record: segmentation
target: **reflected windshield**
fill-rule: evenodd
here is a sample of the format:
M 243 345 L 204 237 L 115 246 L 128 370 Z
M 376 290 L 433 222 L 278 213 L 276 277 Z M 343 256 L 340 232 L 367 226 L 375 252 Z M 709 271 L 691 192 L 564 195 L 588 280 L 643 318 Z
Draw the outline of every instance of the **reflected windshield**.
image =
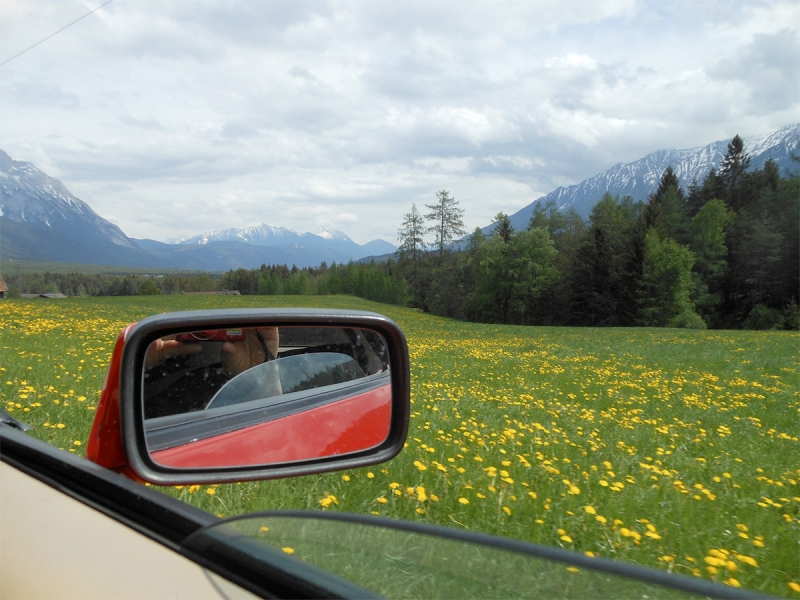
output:
M 329 386 L 366 377 L 365 373 L 353 358 L 344 354 L 324 352 L 320 353 L 291 356 L 266 363 L 250 369 L 227 382 L 215 395 L 207 405 L 207 409 L 215 408 L 248 402 L 274 396 Z

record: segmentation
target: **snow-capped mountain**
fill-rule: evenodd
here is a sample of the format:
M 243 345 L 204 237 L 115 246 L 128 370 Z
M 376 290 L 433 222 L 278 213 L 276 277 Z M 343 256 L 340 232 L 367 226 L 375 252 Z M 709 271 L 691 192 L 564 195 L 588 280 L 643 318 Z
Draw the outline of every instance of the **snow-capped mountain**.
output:
M 185 244 L 197 244 L 204 245 L 210 242 L 229 241 L 237 241 L 262 246 L 274 246 L 294 243 L 299 236 L 295 231 L 282 227 L 275 227 L 263 224 L 240 229 L 232 228 L 209 232 L 190 237 L 170 240 L 170 243 Z
M 327 228 L 328 227 L 322 227 L 314 234 L 317 236 L 325 239 L 332 240 L 352 241 L 347 235 L 340 231 Z
M 121 247 L 135 249 L 137 245 L 125 235 L 120 228 L 99 216 L 84 202 L 73 195 L 62 182 L 45 174 L 31 163 L 14 160 L 0 149 L 0 216 L 9 221 L 52 232 L 83 243 L 88 238 L 111 243 Z
M 357 244 L 343 232 L 326 227 L 322 227 L 314 234 L 308 232 L 300 234 L 288 228 L 271 226 L 264 223 L 240 229 L 232 228 L 204 233 L 199 235 L 171 241 L 182 246 L 195 244 L 204 245 L 217 242 L 241 242 L 257 246 L 270 247 L 282 247 L 286 246 L 310 248 L 322 248 L 340 253 L 339 261 L 356 260 L 367 256 L 387 254 L 396 251 L 396 246 L 382 240 L 374 240 L 363 245 Z
M 729 139 L 715 142 L 704 147 L 674 150 L 660 150 L 628 164 L 618 164 L 604 172 L 575 185 L 556 189 L 510 216 L 511 222 L 515 229 L 526 229 L 535 204 L 554 200 L 562 211 L 573 207 L 582 217 L 587 217 L 606 191 L 615 196 L 631 195 L 634 200 L 646 200 L 649 194 L 657 189 L 661 176 L 668 166 L 672 167 L 685 189 L 695 180 L 702 182 L 712 168 L 718 169 L 727 151 Z M 767 160 L 772 158 L 784 173 L 797 168 L 791 159 L 791 153 L 796 152 L 800 143 L 800 124 L 795 124 L 765 135 L 744 139 L 745 150 L 751 157 L 751 169 L 761 168 Z M 486 234 L 493 229 L 494 223 L 482 229 Z

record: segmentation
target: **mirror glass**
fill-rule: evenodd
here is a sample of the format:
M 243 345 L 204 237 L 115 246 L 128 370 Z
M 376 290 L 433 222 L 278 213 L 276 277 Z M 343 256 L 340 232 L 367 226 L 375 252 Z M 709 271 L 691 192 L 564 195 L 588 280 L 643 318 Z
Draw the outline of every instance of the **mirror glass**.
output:
M 378 446 L 389 436 L 392 398 L 388 348 L 382 336 L 372 330 L 336 327 L 278 327 L 266 325 L 252 328 L 203 330 L 162 337 L 150 344 L 146 353 L 143 380 L 145 435 L 152 460 L 164 466 L 179 468 L 210 468 L 272 465 L 354 453 Z

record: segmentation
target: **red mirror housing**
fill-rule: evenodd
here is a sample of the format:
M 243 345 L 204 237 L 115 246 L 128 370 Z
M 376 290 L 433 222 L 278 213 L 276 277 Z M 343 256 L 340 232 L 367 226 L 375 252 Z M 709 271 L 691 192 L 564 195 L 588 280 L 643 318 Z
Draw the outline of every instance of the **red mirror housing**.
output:
M 196 311 L 153 316 L 124 328 L 115 345 L 87 447 L 87 458 L 134 479 L 164 485 L 241 481 L 284 477 L 370 465 L 390 459 L 402 449 L 407 431 L 410 408 L 408 352 L 403 334 L 394 322 L 378 314 L 353 311 L 260 309 Z M 329 398 L 315 404 L 299 393 L 281 396 L 277 402 L 290 408 L 261 410 L 267 417 L 245 423 L 231 406 L 161 418 L 145 418 L 146 377 L 145 354 L 155 339 L 176 339 L 184 343 L 189 332 L 240 328 L 253 331 L 279 327 L 284 331 L 363 331 L 381 342 L 381 350 L 387 352 L 382 374 L 376 372 L 350 388 L 350 384 L 323 384 L 315 394 Z M 299 350 L 294 345 L 275 363 L 288 362 Z M 169 430 L 180 432 L 184 439 L 169 443 Z M 233 420 L 244 424 L 222 427 L 218 423 L 228 424 Z M 196 435 L 198 421 L 202 424 L 201 435 Z M 216 422 L 211 413 L 223 413 Z

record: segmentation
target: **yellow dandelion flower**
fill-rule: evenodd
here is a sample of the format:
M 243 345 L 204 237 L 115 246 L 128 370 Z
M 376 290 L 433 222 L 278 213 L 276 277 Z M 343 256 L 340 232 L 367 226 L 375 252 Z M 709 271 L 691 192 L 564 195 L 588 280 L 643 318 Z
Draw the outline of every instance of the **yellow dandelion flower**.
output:
M 585 512 L 586 512 L 591 515 L 597 515 L 596 510 L 594 507 L 590 506 L 585 506 L 584 508 Z
M 457 501 L 463 505 L 467 505 L 469 504 L 469 500 L 463 497 L 460 497 Z
M 561 535 L 559 539 L 567 543 L 572 543 L 573 541 L 571 537 L 567 535 Z
M 754 558 L 747 556 L 739 554 L 737 554 L 736 557 L 737 560 L 744 563 L 754 567 L 758 567 L 758 563 L 757 562 Z
M 282 550 L 285 553 L 290 555 L 295 553 L 295 551 L 293 548 L 289 547 L 283 547 Z

